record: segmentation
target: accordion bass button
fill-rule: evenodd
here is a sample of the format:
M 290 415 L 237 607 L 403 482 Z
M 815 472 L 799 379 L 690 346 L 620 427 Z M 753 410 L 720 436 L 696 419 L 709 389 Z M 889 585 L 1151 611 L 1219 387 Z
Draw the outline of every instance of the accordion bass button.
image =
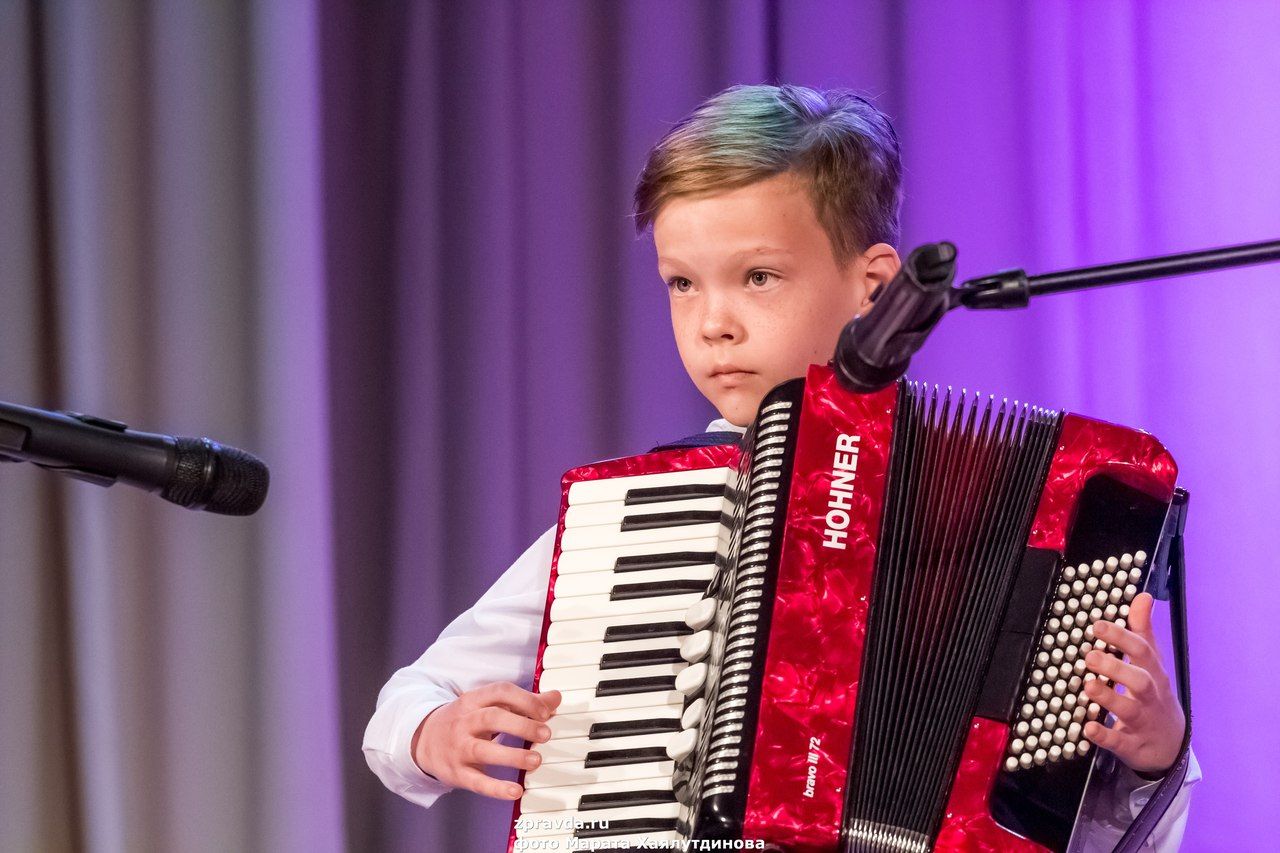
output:
M 686 614 L 685 621 L 694 631 L 700 631 L 713 621 L 716 610 L 716 600 L 711 598 L 704 598 L 692 604 Z
M 712 639 L 712 632 L 705 630 L 701 630 L 682 639 L 680 645 L 681 656 L 690 663 L 696 663 L 704 658 L 710 650 Z

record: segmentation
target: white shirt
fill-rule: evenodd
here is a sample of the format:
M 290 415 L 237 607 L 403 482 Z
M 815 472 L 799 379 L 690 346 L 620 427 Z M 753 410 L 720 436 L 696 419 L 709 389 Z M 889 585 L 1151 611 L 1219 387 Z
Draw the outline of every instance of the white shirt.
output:
M 363 750 L 369 766 L 390 790 L 426 809 L 451 787 L 422 772 L 411 756 L 411 740 L 421 721 L 436 708 L 455 699 L 459 694 L 495 682 L 511 682 L 529 689 L 544 615 L 555 535 L 554 526 L 539 537 L 471 608 L 455 619 L 415 662 L 395 672 L 379 693 L 377 707 L 364 733 Z M 1073 851 L 1110 851 L 1157 783 L 1145 781 L 1119 763 L 1100 760 L 1100 769 L 1109 774 L 1102 784 L 1093 784 L 1082 810 L 1091 819 Z M 1154 835 L 1154 849 L 1166 853 L 1178 850 L 1186 820 L 1190 789 L 1202 776 L 1193 755 L 1184 785 Z M 744 431 L 720 418 L 708 425 L 708 431 Z

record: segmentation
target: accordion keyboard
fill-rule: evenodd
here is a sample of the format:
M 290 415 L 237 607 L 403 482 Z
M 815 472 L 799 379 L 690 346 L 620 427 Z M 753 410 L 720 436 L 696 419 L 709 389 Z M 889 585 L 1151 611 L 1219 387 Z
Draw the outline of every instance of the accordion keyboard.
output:
M 709 632 L 695 632 L 684 619 L 691 604 L 701 600 L 727 546 L 727 520 L 733 515 L 732 469 L 726 467 L 578 482 L 570 486 L 538 690 L 562 690 L 563 701 L 550 723 L 551 741 L 535 747 L 544 761 L 525 775 L 516 839 L 532 849 L 571 849 L 570 838 L 608 839 L 610 843 L 675 840 L 679 806 L 672 791 L 674 763 L 694 745 L 681 731 L 691 679 L 705 676 L 705 664 L 697 665 L 709 648 Z

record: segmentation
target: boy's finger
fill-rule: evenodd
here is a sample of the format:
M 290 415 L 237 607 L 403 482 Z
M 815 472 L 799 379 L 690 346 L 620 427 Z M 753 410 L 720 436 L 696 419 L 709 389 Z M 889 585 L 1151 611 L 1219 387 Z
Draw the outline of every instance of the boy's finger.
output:
M 548 712 L 548 715 L 553 714 L 556 709 L 562 701 L 562 693 L 556 689 L 539 694 Z
M 509 767 L 520 769 L 532 769 L 540 764 L 542 759 L 540 755 L 530 750 L 511 747 L 485 740 L 477 740 L 475 744 L 474 751 L 477 761 L 486 765 Z
M 495 779 L 477 770 L 470 768 L 463 768 L 458 775 L 457 786 L 490 797 L 503 800 L 516 800 L 522 795 L 523 790 L 519 784 L 502 780 Z
M 1153 646 L 1142 636 L 1105 620 L 1094 623 L 1093 628 L 1094 635 L 1108 644 L 1118 649 L 1133 660 L 1140 666 L 1146 667 L 1155 660 Z
M 1151 620 L 1154 598 L 1148 593 L 1144 592 L 1136 596 L 1130 605 L 1129 620 L 1130 629 L 1147 639 L 1153 638 L 1152 620 Z
M 506 708 L 518 714 L 540 721 L 545 721 L 550 715 L 546 710 L 543 702 L 538 695 L 510 683 L 498 683 L 479 688 L 475 691 L 475 698 L 483 705 L 494 705 Z
M 1098 704 L 1115 715 L 1118 719 L 1132 722 L 1136 718 L 1141 706 L 1134 698 L 1117 692 L 1114 688 L 1108 686 L 1098 678 L 1085 683 L 1083 690 L 1084 694 L 1090 701 Z
M 1084 726 L 1083 733 L 1086 738 L 1098 746 L 1106 749 L 1116 754 L 1123 761 L 1134 758 L 1140 744 L 1136 736 L 1126 732 L 1107 727 L 1096 721 L 1091 721 Z
M 1090 670 L 1122 685 L 1131 693 L 1137 690 L 1142 693 L 1151 683 L 1152 677 L 1146 670 L 1108 654 L 1095 650 L 1086 655 L 1086 664 Z
M 540 722 L 495 705 L 483 708 L 473 716 L 474 728 L 471 734 L 488 738 L 500 733 L 508 734 L 524 740 L 537 743 L 546 741 L 550 736 L 550 729 Z

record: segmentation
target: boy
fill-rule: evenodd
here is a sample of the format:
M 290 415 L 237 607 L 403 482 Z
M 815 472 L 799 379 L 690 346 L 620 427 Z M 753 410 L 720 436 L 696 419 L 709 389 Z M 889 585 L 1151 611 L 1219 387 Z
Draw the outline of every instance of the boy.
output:
M 872 291 L 892 278 L 900 264 L 895 248 L 901 199 L 898 141 L 888 120 L 868 102 L 845 91 L 818 92 L 800 87 L 733 87 L 708 100 L 672 129 L 650 153 L 635 193 L 637 231 L 652 227 L 661 275 L 669 290 L 673 330 L 684 368 L 721 415 L 707 430 L 741 430 L 754 418 L 760 401 L 769 389 L 831 358 L 839 332 L 849 318 L 869 308 Z M 519 686 L 530 684 L 542 621 L 555 528 L 540 537 L 474 606 L 451 624 L 417 662 L 395 673 L 381 692 L 363 744 L 369 764 L 390 789 L 425 807 L 454 786 L 510 801 L 521 797 L 520 785 L 487 776 L 484 765 L 535 768 L 540 761 L 536 745 L 550 738 L 546 723 L 561 700 L 557 692 L 535 694 Z M 1085 806 L 1091 820 L 1084 849 L 1110 850 L 1153 783 L 1176 759 L 1183 731 L 1183 715 L 1155 649 L 1150 623 L 1151 597 L 1143 594 L 1132 603 L 1129 629 L 1100 623 L 1098 635 L 1127 654 L 1127 662 L 1093 651 L 1086 660 L 1090 669 L 1125 686 L 1124 694 L 1091 680 L 1085 692 L 1118 719 L 1113 729 L 1090 723 L 1085 735 L 1119 759 L 1097 797 Z M 1182 792 L 1157 831 L 1157 849 L 1176 850 L 1185 822 L 1187 790 L 1200 775 L 1193 763 Z M 493 741 L 501 733 L 535 744 L 529 751 Z

